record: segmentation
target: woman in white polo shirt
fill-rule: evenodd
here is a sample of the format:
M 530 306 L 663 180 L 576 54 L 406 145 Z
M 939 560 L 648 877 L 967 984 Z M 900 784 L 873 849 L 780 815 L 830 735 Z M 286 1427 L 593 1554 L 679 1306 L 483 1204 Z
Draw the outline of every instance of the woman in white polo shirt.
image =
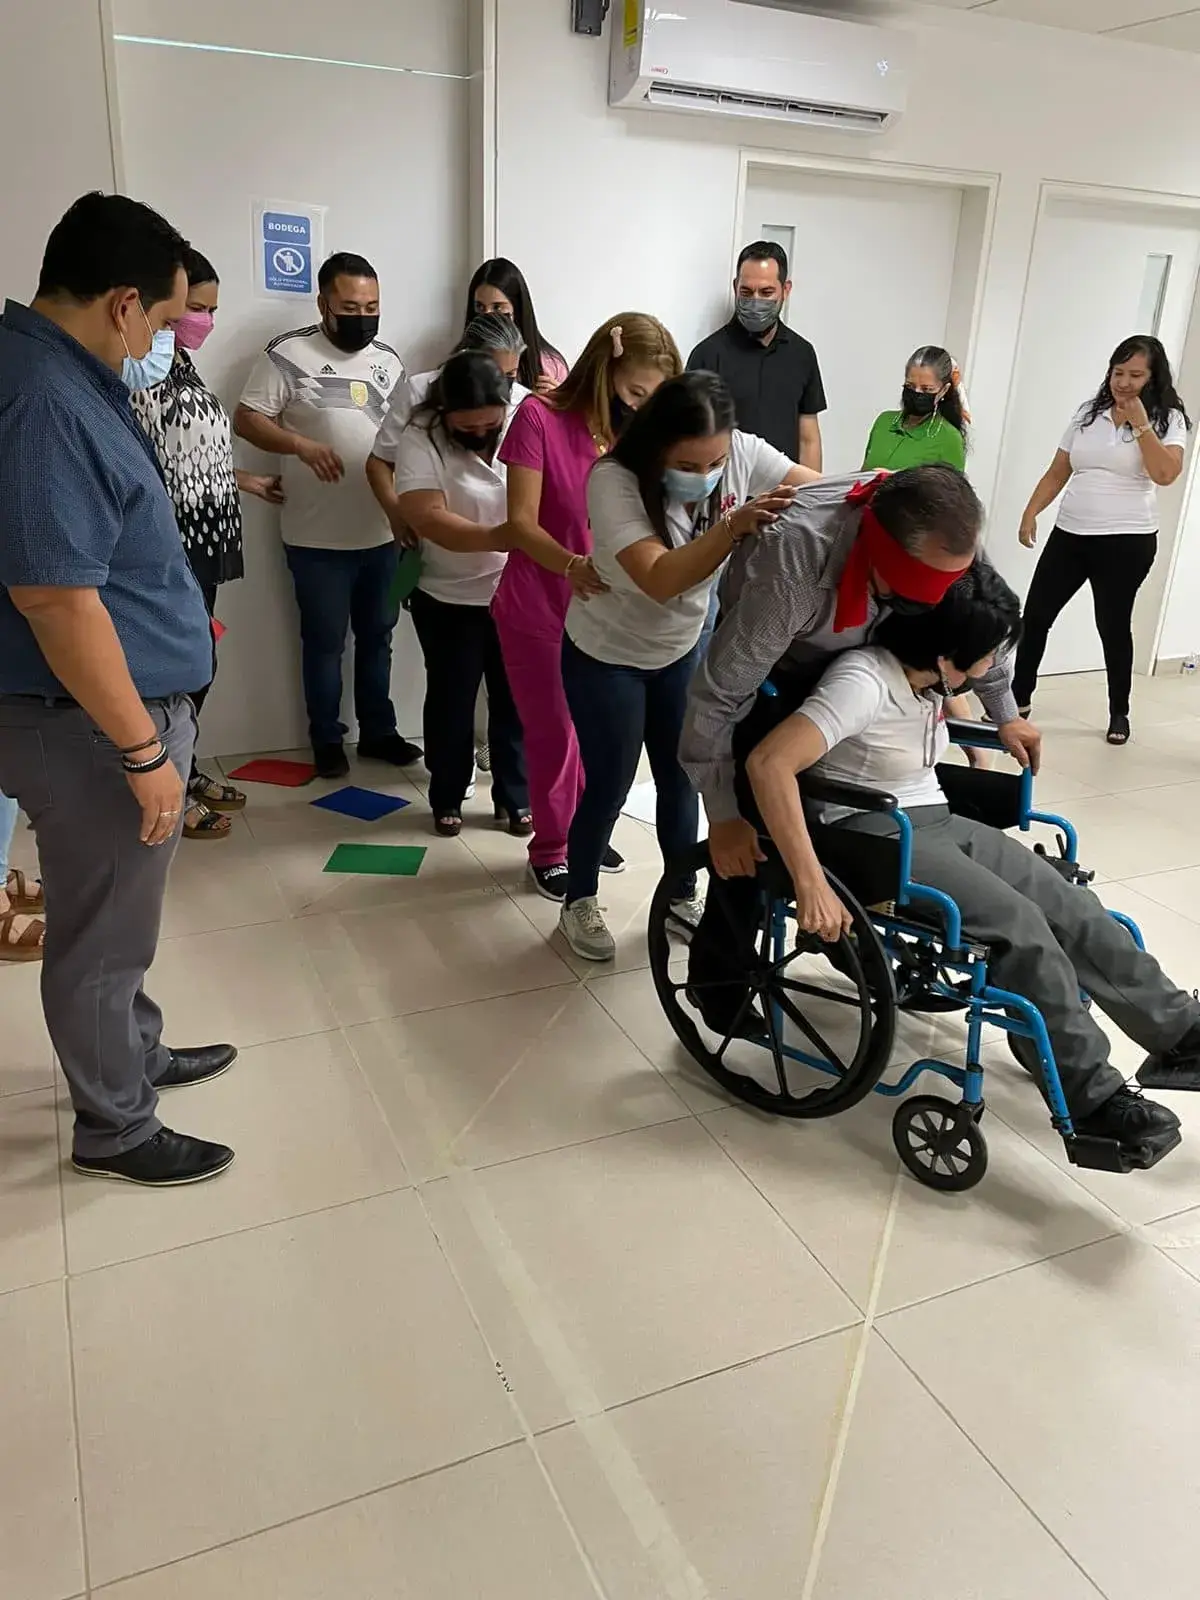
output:
M 474 711 L 481 681 L 486 682 L 495 819 L 516 836 L 529 836 L 532 828 L 521 732 L 489 608 L 507 558 L 499 549 L 499 526 L 507 520 L 506 473 L 496 454 L 516 405 L 512 384 L 488 353 L 471 351 L 452 355 L 432 384 L 426 400 L 414 410 L 396 448 L 395 481 L 400 519 L 420 540 L 421 573 L 409 605 L 427 671 L 424 711 L 425 762 L 430 772 L 429 798 L 437 833 L 453 837 L 461 831 L 463 802 L 474 775 Z
M 1037 517 L 1065 490 L 1052 533 L 1039 560 L 1025 606 L 1023 635 L 1014 672 L 1013 691 L 1024 716 L 1029 710 L 1049 632 L 1062 610 L 1085 583 L 1090 584 L 1107 673 L 1109 705 L 1108 744 L 1125 745 L 1130 737 L 1129 711 L 1133 661 L 1132 613 L 1137 592 L 1149 574 L 1157 552 L 1157 487 L 1171 485 L 1181 474 L 1190 421 L 1175 387 L 1168 358 L 1159 339 L 1135 335 L 1117 346 L 1098 394 L 1075 414 L 1050 467 L 1037 486 L 1022 517 L 1019 539 L 1029 549 L 1037 542 Z
M 567 890 L 559 927 L 576 954 L 595 961 L 611 958 L 615 946 L 597 903 L 599 865 L 634 778 L 644 744 L 657 790 L 657 834 L 665 861 L 671 861 L 696 844 L 699 801 L 677 759 L 687 695 L 716 577 L 737 540 L 754 533 L 790 502 L 793 487 L 818 477 L 755 436 L 736 431 L 733 398 L 718 375 L 696 371 L 666 381 L 627 422 L 612 451 L 591 470 L 587 496 L 595 566 L 608 591 L 569 604 L 562 658 L 564 686 L 580 747 L 586 785 L 569 830 Z M 689 923 L 697 919 L 694 881 L 677 885 L 676 910 Z

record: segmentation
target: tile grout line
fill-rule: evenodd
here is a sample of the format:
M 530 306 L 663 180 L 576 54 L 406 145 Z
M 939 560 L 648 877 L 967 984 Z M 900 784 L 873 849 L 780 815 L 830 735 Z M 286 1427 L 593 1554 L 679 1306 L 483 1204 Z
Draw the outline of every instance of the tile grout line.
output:
M 986 1452 L 938 1395 L 912 1366 L 887 1335 L 886 1328 L 881 1326 L 876 1329 L 880 1339 L 966 1442 L 969 1447 L 1008 1490 L 1053 1543 L 1103 1600 L 1108 1600 L 1107 1594 L 1059 1537 Z
M 800 1600 L 813 1600 L 822 1557 L 840 1481 L 872 1332 L 877 1318 L 879 1302 L 891 1247 L 904 1173 L 898 1163 L 887 1211 L 877 1250 L 870 1288 L 854 1360 L 848 1382 L 817 1518 Z

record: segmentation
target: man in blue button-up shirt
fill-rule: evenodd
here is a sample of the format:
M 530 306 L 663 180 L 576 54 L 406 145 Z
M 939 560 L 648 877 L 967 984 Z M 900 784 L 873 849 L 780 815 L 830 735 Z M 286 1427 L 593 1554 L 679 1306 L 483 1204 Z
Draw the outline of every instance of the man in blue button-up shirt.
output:
M 46 899 L 43 994 L 48 1029 L 70 1087 L 76 1115 L 74 1161 L 80 1171 L 153 1185 L 197 1181 L 227 1167 L 233 1151 L 162 1128 L 155 1115 L 158 1089 L 198 1081 L 226 1068 L 237 1053 L 229 1045 L 170 1051 L 161 1042 L 162 1016 L 141 988 L 155 951 L 168 868 L 178 837 L 195 724 L 189 693 L 208 684 L 212 661 L 209 617 L 188 563 L 152 447 L 130 412 L 128 391 L 147 380 L 146 360 L 185 309 L 184 239 L 156 212 L 124 197 L 90 194 L 75 203 L 51 233 L 33 306 L 8 303 L 0 320 L 0 787 L 28 813 L 37 838 Z

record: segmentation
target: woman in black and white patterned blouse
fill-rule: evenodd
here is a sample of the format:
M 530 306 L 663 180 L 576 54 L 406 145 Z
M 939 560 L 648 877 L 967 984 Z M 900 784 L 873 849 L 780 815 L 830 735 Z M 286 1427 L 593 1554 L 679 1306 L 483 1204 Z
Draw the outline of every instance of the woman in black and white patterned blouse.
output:
M 188 282 L 187 311 L 175 325 L 176 356 L 167 377 L 153 388 L 137 391 L 132 398 L 134 411 L 154 446 L 174 503 L 184 549 L 212 616 L 220 584 L 244 576 L 240 493 L 249 493 L 275 504 L 283 499 L 279 478 L 245 472 L 234 467 L 229 417 L 219 399 L 206 387 L 191 358 L 211 333 L 219 295 L 219 279 L 210 262 L 196 250 L 189 250 L 184 258 Z M 232 826 L 227 813 L 243 809 L 246 795 L 203 774 L 193 761 L 184 831 L 185 837 L 213 839 L 227 836 Z M 192 697 L 199 713 L 207 688 Z

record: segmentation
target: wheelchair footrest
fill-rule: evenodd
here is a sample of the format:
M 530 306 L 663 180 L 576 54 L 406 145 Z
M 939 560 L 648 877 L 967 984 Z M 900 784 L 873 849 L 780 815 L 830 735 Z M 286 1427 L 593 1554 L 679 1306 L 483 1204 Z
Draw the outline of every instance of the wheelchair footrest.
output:
M 1144 1141 L 1136 1146 L 1123 1145 L 1115 1140 L 1077 1134 L 1063 1139 L 1071 1163 L 1085 1169 L 1122 1173 L 1148 1169 L 1154 1166 L 1181 1143 L 1181 1136 L 1178 1130 L 1173 1130 L 1156 1139 Z

